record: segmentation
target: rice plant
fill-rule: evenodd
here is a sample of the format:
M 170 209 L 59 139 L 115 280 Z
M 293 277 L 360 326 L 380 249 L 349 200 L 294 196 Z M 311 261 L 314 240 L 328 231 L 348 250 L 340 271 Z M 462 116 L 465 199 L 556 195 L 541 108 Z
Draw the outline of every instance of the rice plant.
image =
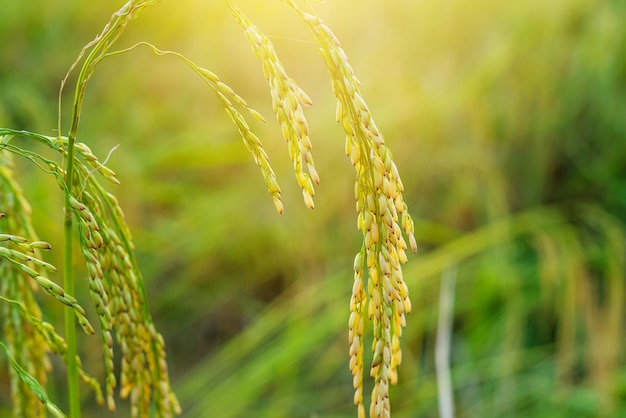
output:
M 388 387 L 393 417 L 521 417 L 613 418 L 626 415 L 624 353 L 624 282 L 626 121 L 624 115 L 625 4 L 576 0 L 501 2 L 491 0 L 436 2 L 319 1 L 312 5 L 334 31 L 362 83 L 357 91 L 377 120 L 366 132 L 382 131 L 402 175 L 403 196 L 411 210 L 420 250 L 402 269 L 411 297 L 411 313 L 402 332 L 402 360 L 397 385 Z M 356 332 L 346 332 L 346 324 L 363 316 L 363 365 L 371 366 L 374 325 L 359 311 L 349 278 L 360 276 L 367 295 L 367 263 L 355 272 L 352 260 L 368 236 L 369 205 L 354 229 L 354 153 L 346 160 L 340 139 L 355 109 L 341 99 L 350 97 L 353 73 L 319 53 L 332 40 L 304 21 L 286 2 L 211 2 L 192 0 L 147 7 L 99 61 L 84 101 L 76 152 L 88 172 L 77 188 L 93 196 L 91 180 L 97 180 L 121 202 L 135 245 L 130 263 L 139 263 L 153 321 L 167 343 L 169 379 L 185 417 L 350 417 L 367 407 L 377 379 L 362 373 L 363 408 L 354 406 L 354 371 L 360 363 Z M 73 88 L 81 64 L 66 81 L 61 141 L 53 130 L 59 80 L 84 43 L 106 22 L 108 4 L 32 1 L 33 9 L 5 0 L 0 19 L 0 126 L 13 126 L 2 139 L 23 151 L 7 157 L 14 199 L 0 209 L 3 254 L 37 273 L 35 278 L 10 261 L 1 263 L 21 273 L 20 285 L 36 286 L 40 317 L 31 301 L 5 298 L 0 305 L 10 310 L 12 327 L 49 341 L 48 359 L 54 370 L 29 366 L 39 354 L 27 358 L 1 336 L 11 355 L 0 349 L 0 416 L 11 416 L 9 370 L 26 392 L 39 394 L 21 407 L 68 411 L 62 360 L 68 352 L 49 330 L 62 328 L 64 305 L 79 317 L 83 310 L 96 335 L 77 338 L 84 373 L 78 379 L 102 388 L 102 403 L 107 401 L 100 320 L 89 298 L 90 280 L 79 246 L 75 252 L 76 303 L 43 278 L 61 284 L 49 263 L 63 271 L 61 205 L 58 177 L 41 171 L 53 171 L 47 160 L 65 168 L 63 156 L 45 142 L 66 144 Z M 80 391 L 83 416 L 108 416 L 95 389 Z M 79 154 L 85 150 L 80 141 L 123 183 L 115 186 Z M 249 126 L 234 126 L 211 85 L 227 98 Z M 10 208 L 27 208 L 26 197 L 32 204 L 31 222 L 41 238 L 32 235 Z M 329 87 L 326 59 L 349 81 Z M 123 355 L 113 326 L 114 370 L 119 380 Z M 76 198 L 100 224 L 116 227 L 83 198 Z M 130 400 L 115 396 L 117 415 L 130 416 Z M 288 113 L 306 115 L 306 126 L 285 120 Z M 243 107 L 218 81 L 247 101 Z M 315 210 L 303 204 L 312 189 Z M 285 213 L 277 217 L 277 197 Z M 293 154 L 302 145 L 308 152 Z
M 105 165 L 113 150 L 102 162 L 85 142 L 79 142 L 79 124 L 88 85 L 102 61 L 145 45 L 158 55 L 180 58 L 209 87 L 234 124 L 260 170 L 278 213 L 284 212 L 279 185 L 262 144 L 246 120 L 245 113 L 262 123 L 265 119 L 216 75 L 177 52 L 162 50 L 145 41 L 117 51 L 113 47 L 128 25 L 145 9 L 158 3 L 154 0 L 131 0 L 114 13 L 99 35 L 82 49 L 60 85 L 57 136 L 48 136 L 29 131 L 0 128 L 2 156 L 2 230 L 8 232 L 0 235 L 2 262 L 3 347 L 10 363 L 11 393 L 14 416 L 65 416 L 44 390 L 50 368 L 49 353 L 60 354 L 67 366 L 70 417 L 81 416 L 79 379 L 92 388 L 99 403 L 105 403 L 112 412 L 116 409 L 115 389 L 122 399 L 129 398 L 132 417 L 162 416 L 169 417 L 183 412 L 170 383 L 164 339 L 152 322 L 145 285 L 135 254 L 133 241 L 117 198 L 104 187 L 102 180 L 119 185 L 117 174 Z M 364 418 L 364 320 L 366 316 L 373 322 L 372 360 L 369 374 L 374 380 L 369 411 L 371 417 L 390 417 L 389 386 L 397 383 L 397 368 L 402 361 L 400 339 L 411 305 L 400 265 L 407 262 L 406 249 L 417 250 L 413 223 L 403 198 L 404 187 L 392 156 L 359 90 L 360 84 L 337 38 L 321 18 L 300 8 L 294 1 L 285 2 L 307 28 L 330 74 L 333 92 L 337 99 L 336 118 L 346 132 L 346 153 L 356 171 L 355 196 L 359 230 L 364 236 L 363 246 L 355 258 L 349 325 L 349 361 L 358 416 Z M 274 111 L 287 144 L 295 175 L 307 208 L 314 208 L 315 185 L 321 183 L 312 158 L 312 146 L 303 107 L 312 105 L 311 99 L 286 73 L 269 38 L 256 27 L 233 0 L 225 3 L 241 26 L 268 83 Z M 37 169 L 54 178 L 64 196 L 63 287 L 47 277 L 47 272 L 57 272 L 55 267 L 41 259 L 41 250 L 50 250 L 50 243 L 39 241 L 30 222 L 31 211 L 11 171 L 12 156 L 23 157 Z M 104 394 L 98 381 L 85 372 L 77 355 L 76 320 L 88 335 L 96 332 L 75 295 L 74 237 L 86 267 L 90 300 L 98 320 L 104 363 Z M 65 337 L 61 337 L 45 319 L 32 292 L 37 286 L 65 305 Z M 63 91 L 77 69 L 69 128 L 63 136 Z M 54 160 L 14 142 L 17 137 L 45 146 L 55 154 Z M 119 349 L 119 374 L 115 363 Z

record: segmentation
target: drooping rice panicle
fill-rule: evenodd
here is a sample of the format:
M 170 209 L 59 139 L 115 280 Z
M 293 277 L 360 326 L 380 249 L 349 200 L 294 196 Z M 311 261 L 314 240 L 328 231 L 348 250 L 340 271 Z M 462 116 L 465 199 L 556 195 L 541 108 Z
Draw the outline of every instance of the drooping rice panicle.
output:
M 350 344 L 351 370 L 354 376 L 355 400 L 360 418 L 365 416 L 362 394 L 362 359 L 363 341 L 361 321 L 363 317 L 366 297 L 368 315 L 373 324 L 373 358 L 369 374 L 375 379 L 369 411 L 370 417 L 385 417 L 390 416 L 389 385 L 397 383 L 397 368 L 402 358 L 399 340 L 406 322 L 405 314 L 410 312 L 411 306 L 407 287 L 402 275 L 401 264 L 407 261 L 406 253 L 407 245 L 402 232 L 408 237 L 410 248 L 416 252 L 417 246 L 413 233 L 414 227 L 402 195 L 404 188 L 391 154 L 359 90 L 360 83 L 356 77 L 338 40 L 321 19 L 300 9 L 292 0 L 282 0 L 295 10 L 306 25 L 330 73 L 333 92 L 337 99 L 337 122 L 341 123 L 346 134 L 346 153 L 355 168 L 357 176 L 355 187 L 356 207 L 358 214 L 358 229 L 364 234 L 364 245 L 355 262 L 355 275 L 351 307 L 349 340 Z M 363 272 L 367 271 L 367 294 L 363 282 Z
M 58 354 L 65 358 L 67 354 L 67 343 L 56 331 L 53 325 L 38 318 L 31 314 L 26 308 L 23 303 L 0 296 L 0 301 L 10 304 L 17 308 L 20 313 L 36 330 L 46 341 L 51 352 Z M 82 382 L 90 386 L 96 396 L 96 399 L 99 404 L 103 404 L 104 400 L 100 386 L 97 380 L 93 377 L 87 374 L 83 369 L 79 357 L 77 359 L 79 366 L 79 372 Z
M 128 52 L 141 45 L 151 48 L 155 54 L 162 56 L 171 55 L 180 59 L 199 75 L 202 79 L 214 92 L 219 102 L 224 108 L 232 121 L 236 126 L 243 140 L 246 147 L 252 155 L 257 166 L 261 169 L 268 191 L 272 197 L 277 211 L 282 214 L 284 210 L 281 198 L 281 190 L 276 180 L 276 176 L 269 162 L 269 158 L 260 140 L 251 130 L 245 119 L 237 107 L 243 108 L 255 119 L 260 122 L 265 122 L 263 116 L 257 111 L 249 106 L 243 98 L 237 94 L 213 72 L 197 65 L 180 53 L 160 49 L 148 42 L 140 42 L 130 47 L 122 50 L 107 53 L 108 56 Z
M 227 0 L 228 6 L 235 17 L 244 30 L 245 35 L 256 57 L 261 61 L 264 75 L 269 84 L 274 113 L 281 126 L 283 136 L 287 142 L 290 157 L 292 161 L 297 181 L 302 190 L 305 204 L 310 208 L 314 207 L 314 197 L 315 193 L 313 184 L 319 184 L 320 180 L 316 170 L 311 152 L 312 146 L 309 137 L 308 124 L 302 108 L 303 105 L 309 106 L 313 103 L 306 93 L 286 73 L 278 58 L 272 43 L 243 13 L 233 0 Z
M 97 179 L 96 171 L 114 184 L 118 183 L 115 173 L 98 160 L 86 145 L 76 142 L 74 194 L 70 199 L 71 209 L 76 216 L 82 252 L 87 265 L 90 292 L 99 320 L 105 360 L 107 403 L 112 410 L 115 406 L 113 392 L 117 384 L 114 368 L 113 341 L 113 330 L 115 326 L 116 339 L 122 348 L 122 370 L 130 370 L 123 365 L 133 365 L 131 373 L 122 374 L 121 397 L 131 397 L 133 416 L 145 417 L 155 404 L 160 416 L 167 417 L 180 413 L 180 406 L 172 391 L 167 369 L 164 340 L 152 324 L 141 277 L 134 257 L 131 236 L 116 198 L 110 193 L 106 192 Z M 0 257 L 4 256 L 19 270 L 32 278 L 41 287 L 61 302 L 74 307 L 81 324 L 87 331 L 94 332 L 84 316 L 84 312 L 74 299 L 60 287 L 39 273 L 39 269 L 54 271 L 54 267 L 42 261 L 34 255 L 36 251 L 50 249 L 50 244 L 40 241 L 29 241 L 21 236 L 13 234 L 0 234 Z M 64 189 L 63 170 L 51 162 L 27 153 L 16 147 L 10 149 L 32 160 L 40 159 L 47 167 L 40 167 L 56 176 Z M 66 156 L 67 137 L 52 138 L 36 136 L 38 140 Z M 80 376 L 84 382 L 94 387 L 98 399 L 102 398 L 98 383 L 82 371 L 78 360 Z M 65 357 L 66 344 L 58 341 L 54 344 L 54 350 Z M 2 241 L 14 245 L 15 249 L 2 247 Z M 35 325 L 36 329 L 49 330 L 49 325 Z M 6 133 L 17 134 L 21 132 L 12 131 Z
M 28 389 L 30 394 L 39 402 L 40 406 L 37 410 L 20 410 L 21 413 L 30 416 L 46 416 L 45 411 L 47 411 L 57 418 L 65 418 L 65 414 L 50 400 L 39 380 L 23 367 L 21 363 L 14 358 L 10 349 L 4 344 L 0 342 L 0 346 L 4 349 L 11 365 L 11 370 Z
M 115 196 L 105 190 L 93 174 L 94 163 L 98 159 L 89 158 L 86 162 L 80 161 L 76 166 L 76 195 L 82 201 L 72 198 L 72 206 L 76 212 L 81 237 L 80 244 L 89 272 L 90 292 L 100 319 L 105 361 L 107 402 L 110 410 L 115 409 L 114 390 L 118 383 L 114 372 L 113 333 L 121 351 L 120 359 L 121 363 L 119 389 L 122 398 L 131 397 L 131 417 L 148 417 L 153 404 L 161 417 L 170 417 L 181 412 L 180 406 L 172 390 L 167 369 L 164 340 L 154 327 L 148 307 L 143 280 L 134 257 L 131 236 L 124 219 L 124 215 Z M 102 174 L 101 163 L 97 163 L 98 171 L 107 178 L 116 176 L 110 169 Z
M 51 351 L 65 356 L 66 344 L 50 324 L 43 321 L 41 311 L 33 292 L 41 288 L 58 300 L 74 309 L 84 330 L 89 333 L 93 333 L 93 329 L 85 316 L 85 312 L 75 299 L 54 282 L 47 277 L 47 272 L 55 272 L 54 266 L 42 260 L 41 252 L 51 249 L 50 244 L 37 238 L 30 222 L 31 209 L 12 175 L 12 159 L 10 153 L 0 151 L 0 226 L 0 258 L 5 262 L 0 262 L 0 325 L 8 351 L 12 353 L 13 361 L 28 375 L 20 374 L 16 367 L 10 368 L 11 394 L 14 415 L 20 416 L 45 417 L 45 410 L 54 410 L 54 404 L 42 404 L 40 394 L 32 390 L 45 386 L 51 367 L 48 355 Z M 97 399 L 101 399 L 99 384 L 79 367 L 81 378 L 95 390 Z M 9 143 L 5 137 L 2 144 Z
M 114 358 L 112 333 L 113 323 L 110 307 L 110 297 L 105 285 L 105 279 L 103 270 L 98 258 L 98 252 L 104 245 L 100 227 L 91 211 L 83 203 L 72 197 L 72 208 L 76 216 L 81 246 L 81 250 L 87 266 L 89 291 L 97 315 L 100 323 L 100 331 L 103 345 L 106 379 L 106 393 L 107 405 L 112 411 L 115 407 L 114 396 L 114 390 L 116 386 L 116 381 L 114 369 Z

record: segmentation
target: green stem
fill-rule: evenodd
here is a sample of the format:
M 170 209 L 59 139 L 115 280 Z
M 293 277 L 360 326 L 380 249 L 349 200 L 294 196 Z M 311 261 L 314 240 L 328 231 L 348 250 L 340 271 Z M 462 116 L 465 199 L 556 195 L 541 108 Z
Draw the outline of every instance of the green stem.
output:
M 136 4 L 130 1 L 112 16 L 111 20 L 100 35 L 91 43 L 86 46 L 77 61 L 82 57 L 82 53 L 93 46 L 81 68 L 76 84 L 72 110 L 71 125 L 68 136 L 68 142 L 65 178 L 66 187 L 64 229 L 64 287 L 66 292 L 73 295 L 75 291 L 73 268 L 73 213 L 70 198 L 73 191 L 74 169 L 74 149 L 82 105 L 87 84 L 97 63 L 103 58 L 106 51 L 123 30 L 126 23 L 133 16 L 131 12 L 137 8 L 142 8 L 148 5 L 143 2 Z M 67 357 L 67 362 L 69 406 L 69 418 L 80 418 L 81 413 L 80 406 L 79 381 L 75 320 L 75 314 L 71 307 L 65 307 L 65 323 L 66 341 L 68 346 Z M 60 119 L 60 108 L 59 111 L 59 135 L 61 134 Z
M 65 200 L 64 241 L 64 290 L 73 296 L 75 293 L 74 274 L 72 261 L 73 257 L 73 220 L 72 208 L 70 202 L 70 197 L 74 166 L 73 168 L 75 135 L 70 134 L 68 145 L 68 149 L 66 167 L 66 182 L 67 190 Z M 77 359 L 77 343 L 76 338 L 75 315 L 72 307 L 67 306 L 65 309 L 65 335 L 67 346 L 67 380 L 69 400 L 69 416 L 72 418 L 79 418 L 81 414 L 80 405 L 79 382 L 79 377 Z
M 65 184 L 66 188 L 64 224 L 64 288 L 67 293 L 74 295 L 75 291 L 73 268 L 73 213 L 70 198 L 73 191 L 74 169 L 74 149 L 82 105 L 87 84 L 91 77 L 95 67 L 104 57 L 111 44 L 119 37 L 129 20 L 133 18 L 138 11 L 157 2 L 153 0 L 129 0 L 118 12 L 114 13 L 109 22 L 100 34 L 81 51 L 77 60 L 70 68 L 68 75 L 81 59 L 83 55 L 87 50 L 91 49 L 81 68 L 76 84 L 72 109 L 71 125 L 68 136 L 65 172 Z M 68 346 L 67 355 L 67 361 L 69 408 L 70 418 L 80 418 L 79 374 L 78 372 L 75 315 L 72 307 L 65 307 L 65 325 L 66 341 Z M 59 107 L 58 134 L 61 135 L 61 93 L 68 76 L 61 83 L 61 91 L 59 95 Z

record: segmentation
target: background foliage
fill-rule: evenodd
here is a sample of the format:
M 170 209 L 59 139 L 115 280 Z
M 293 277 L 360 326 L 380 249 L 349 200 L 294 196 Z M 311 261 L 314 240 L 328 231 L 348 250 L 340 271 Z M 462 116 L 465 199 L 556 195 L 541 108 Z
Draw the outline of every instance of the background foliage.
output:
M 626 47 L 625 6 L 619 1 L 567 0 L 511 2 L 450 0 L 378 2 L 349 0 L 315 4 L 315 8 L 335 31 L 363 84 L 363 93 L 394 154 L 406 188 L 405 197 L 416 222 L 416 236 L 422 248 L 404 269 L 415 307 L 408 320 L 398 387 L 392 390 L 393 417 L 438 417 L 434 357 L 440 277 L 446 267 L 458 275 L 451 366 L 458 417 L 614 417 L 626 415 L 626 369 L 624 365 L 624 279 L 626 191 Z M 167 340 L 172 381 L 187 417 L 206 416 L 329 417 L 354 416 L 346 337 L 352 259 L 361 239 L 355 227 L 352 168 L 343 154 L 343 133 L 334 120 L 334 104 L 327 75 L 302 25 L 282 3 L 240 1 L 241 6 L 272 39 L 285 66 L 315 102 L 308 115 L 320 179 L 314 212 L 304 208 L 271 107 L 262 72 L 225 4 L 218 1 L 189 0 L 163 3 L 143 13 L 121 40 L 120 48 L 146 39 L 163 49 L 176 50 L 212 70 L 266 116 L 269 122 L 258 127 L 283 188 L 285 215 L 277 215 L 258 172 L 230 121 L 198 79 L 182 63 L 141 50 L 109 59 L 100 66 L 87 92 L 80 137 L 102 158 L 119 143 L 108 164 L 123 182 L 116 191 L 133 230 L 156 323 Z M 52 134 L 56 123 L 56 96 L 60 80 L 82 46 L 95 36 L 113 10 L 108 2 L 32 1 L 29 8 L 10 0 L 0 0 L 0 125 Z M 34 209 L 33 216 L 39 236 L 61 249 L 62 197 L 53 181 L 22 164 L 19 178 Z M 98 338 L 81 337 L 85 365 L 95 375 L 102 373 Z M 0 416 L 9 416 L 6 373 L 0 373 Z M 64 401 L 62 375 L 57 386 L 49 384 L 51 398 Z M 48 305 L 46 314 L 62 322 L 60 307 Z M 104 409 L 93 407 L 84 416 L 111 416 Z M 60 252 L 51 251 L 47 259 L 60 266 Z

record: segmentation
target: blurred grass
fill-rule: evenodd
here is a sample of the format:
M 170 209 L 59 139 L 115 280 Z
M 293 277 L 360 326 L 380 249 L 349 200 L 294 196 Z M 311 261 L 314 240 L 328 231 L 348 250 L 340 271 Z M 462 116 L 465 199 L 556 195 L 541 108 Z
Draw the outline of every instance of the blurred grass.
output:
M 626 415 L 626 369 L 624 365 L 624 279 L 626 191 L 626 48 L 625 5 L 617 1 L 570 0 L 510 2 L 456 0 L 382 3 L 347 0 L 315 4 L 315 8 L 337 34 L 363 84 L 363 93 L 397 160 L 421 249 L 404 270 L 414 303 L 405 335 L 399 385 L 392 392 L 393 417 L 438 417 L 434 356 L 440 274 L 452 262 L 458 270 L 452 358 L 455 404 L 458 417 L 617 417 Z M 228 119 L 198 79 L 176 60 L 154 57 L 145 49 L 104 61 L 89 87 L 79 136 L 101 156 L 120 143 L 109 163 L 124 183 L 116 190 L 133 230 L 156 322 L 167 339 L 171 373 L 186 416 L 353 417 L 351 378 L 347 365 L 347 325 L 352 258 L 359 246 L 352 193 L 354 173 L 343 153 L 343 136 L 335 122 L 329 79 L 302 27 L 284 5 L 241 0 L 242 7 L 270 37 L 286 67 L 315 102 L 308 114 L 321 183 L 314 212 L 304 208 L 277 125 L 271 118 L 270 102 L 260 68 L 223 3 L 188 0 L 163 3 L 146 12 L 127 32 L 120 47 L 145 39 L 164 49 L 176 50 L 215 72 L 267 117 L 266 125 L 252 125 L 264 141 L 284 192 L 286 214 L 277 216 L 262 179 Z M 56 94 L 62 77 L 82 46 L 94 36 L 115 7 L 105 2 L 31 1 L 31 8 L 0 0 L 0 125 L 51 134 L 56 124 Z M 55 184 L 23 164 L 21 178 L 31 200 L 38 233 L 60 250 L 61 203 Z M 100 371 L 98 340 L 85 337 L 83 350 L 88 370 Z M 8 416 L 6 373 L 0 374 L 0 416 Z M 84 416 L 113 416 L 94 406 Z M 62 404 L 64 389 L 49 388 Z

